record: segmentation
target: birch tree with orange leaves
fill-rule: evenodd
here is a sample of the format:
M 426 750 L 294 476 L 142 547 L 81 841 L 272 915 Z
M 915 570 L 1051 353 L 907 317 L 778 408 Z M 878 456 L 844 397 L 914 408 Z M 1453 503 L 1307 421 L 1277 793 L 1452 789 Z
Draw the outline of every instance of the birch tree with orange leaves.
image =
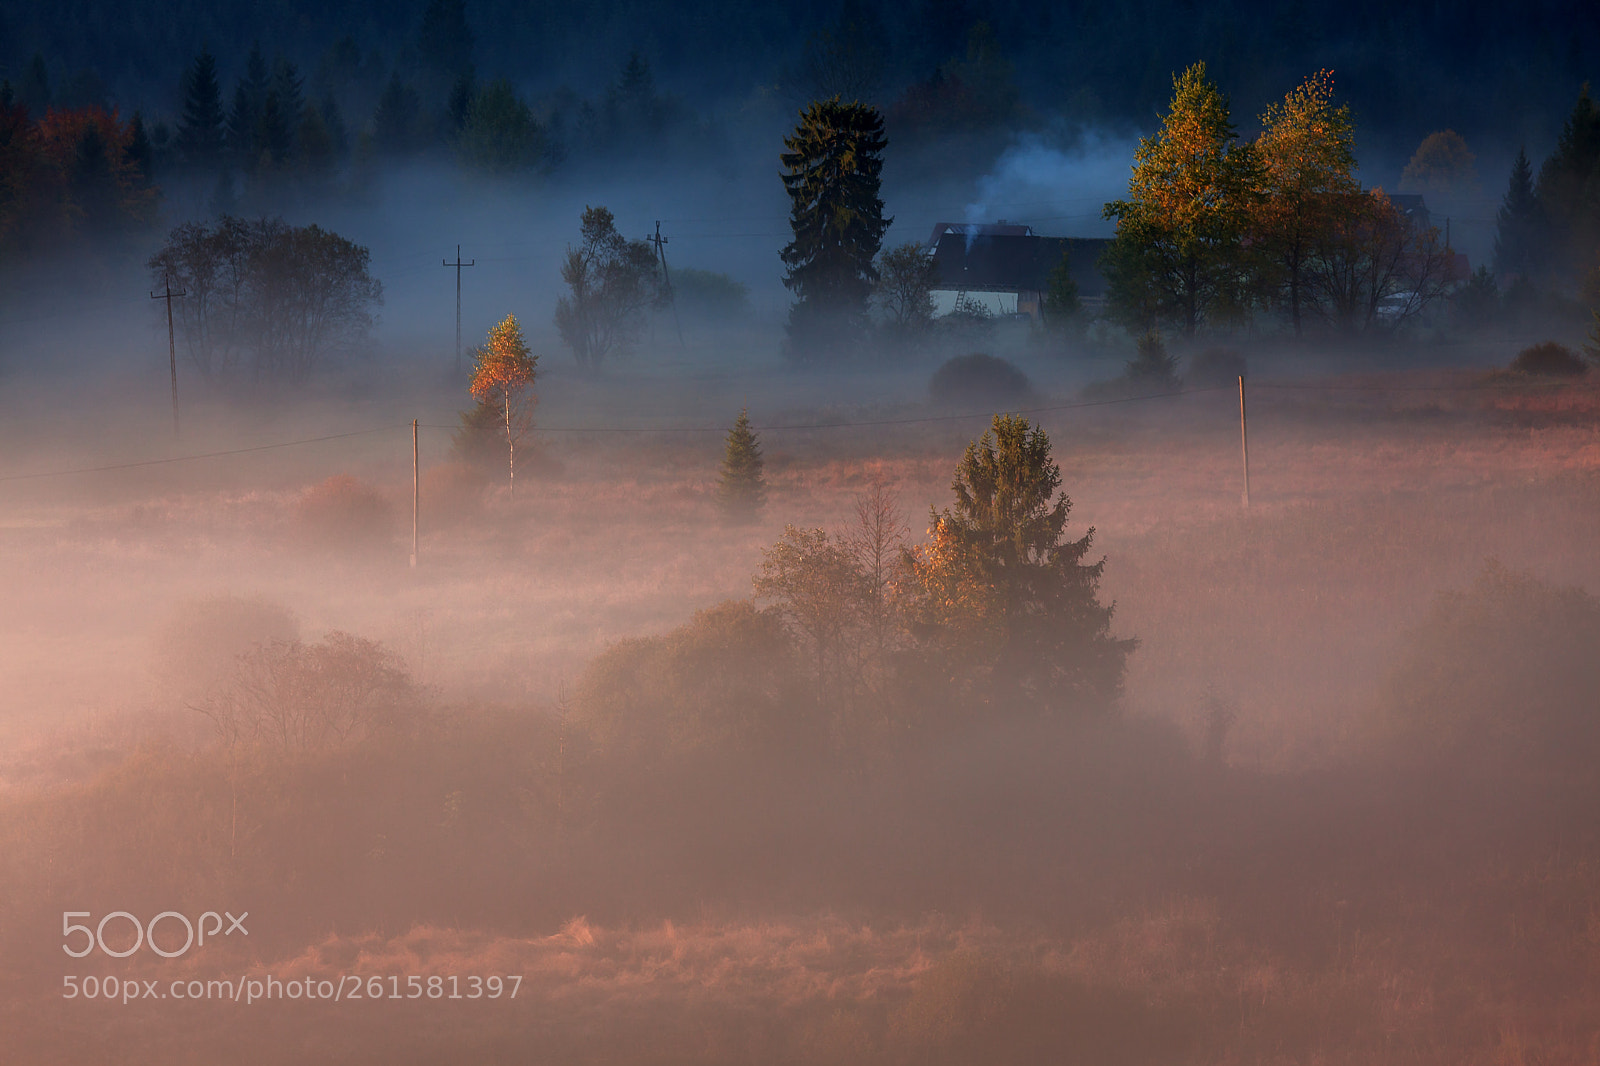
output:
M 508 493 L 514 499 L 514 447 L 531 425 L 533 410 L 538 400 L 532 389 L 535 380 L 538 357 L 533 355 L 524 340 L 520 325 L 514 315 L 509 315 L 490 330 L 485 344 L 474 352 L 474 364 L 470 387 L 471 393 L 480 404 L 500 408 L 508 447 Z
M 1260 167 L 1261 195 L 1255 199 L 1251 242 L 1261 261 L 1263 288 L 1269 298 L 1287 309 L 1295 336 L 1302 336 L 1303 310 L 1311 299 L 1313 264 L 1320 250 L 1345 218 L 1362 187 L 1352 173 L 1357 169 L 1352 121 L 1348 105 L 1334 106 L 1332 73 L 1326 70 L 1316 73 L 1261 115 L 1262 132 L 1254 144 Z

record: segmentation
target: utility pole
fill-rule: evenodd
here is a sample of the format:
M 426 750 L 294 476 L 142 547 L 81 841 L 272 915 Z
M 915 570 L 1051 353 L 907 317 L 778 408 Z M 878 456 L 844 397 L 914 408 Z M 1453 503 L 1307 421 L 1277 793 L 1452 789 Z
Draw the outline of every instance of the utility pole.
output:
M 676 331 L 680 341 L 680 348 L 686 348 L 675 301 L 675 297 L 671 284 L 664 249 L 665 244 L 670 241 L 661 234 L 661 224 L 658 219 L 655 223 L 655 231 L 653 236 L 647 236 L 645 240 L 654 244 L 658 253 L 661 265 L 663 281 L 673 311 Z
M 410 566 L 415 569 L 418 559 L 418 525 L 419 503 L 418 421 L 414 419 L 411 426 L 412 430 L 413 456 L 413 540 L 410 558 Z
M 1250 502 L 1250 484 L 1248 454 L 1248 445 L 1245 390 L 1244 378 L 1241 374 L 1238 379 L 1239 391 L 1239 405 L 1241 428 L 1241 442 L 1244 484 L 1242 499 L 1244 509 L 1248 509 Z
M 461 247 L 458 243 L 456 262 L 442 261 L 442 265 L 456 268 L 456 319 L 455 372 L 459 376 L 461 369 L 461 268 L 475 266 L 475 260 L 463 263 L 460 256 Z
M 175 439 L 181 439 L 180 429 L 175 351 L 175 343 L 172 304 L 172 299 L 188 296 L 186 291 L 174 293 L 170 285 L 170 276 L 164 280 L 164 292 L 159 294 L 152 291 L 149 298 L 165 300 L 169 331 L 169 359 L 174 435 Z

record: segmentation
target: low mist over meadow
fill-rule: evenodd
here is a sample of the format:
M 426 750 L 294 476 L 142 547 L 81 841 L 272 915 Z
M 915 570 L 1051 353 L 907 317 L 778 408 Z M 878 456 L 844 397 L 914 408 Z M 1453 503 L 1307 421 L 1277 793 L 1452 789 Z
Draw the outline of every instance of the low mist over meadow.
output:
M 43 8 L 0 2 L 0 1053 L 4 1063 L 1141 1064 L 1417 1063 L 1498 1066 L 1600 1061 L 1600 179 L 1600 23 L 1571 3 L 1440 9 L 1034 5 L 521 7 L 480 0 L 404 4 Z

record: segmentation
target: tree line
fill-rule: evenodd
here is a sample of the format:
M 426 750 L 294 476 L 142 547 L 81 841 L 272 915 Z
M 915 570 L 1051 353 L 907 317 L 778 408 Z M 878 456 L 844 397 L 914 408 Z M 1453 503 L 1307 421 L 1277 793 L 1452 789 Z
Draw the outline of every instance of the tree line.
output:
M 1526 117 L 1564 106 L 1600 49 L 1595 20 L 1576 18 L 1571 0 L 1535 0 L 1512 9 L 1488 0 L 1401 7 L 1372 0 L 1310 7 L 1295 3 L 1195 5 L 1174 0 L 1062 5 L 1033 0 L 981 6 L 949 0 L 853 0 L 838 5 L 702 3 L 691 20 L 666 0 L 628 0 L 541 7 L 536 19 L 510 0 L 474 0 L 469 10 L 479 65 L 496 71 L 536 71 L 547 85 L 573 84 L 580 93 L 604 92 L 607 76 L 594 70 L 594 56 L 624 57 L 631 43 L 649 41 L 663 76 L 737 99 L 760 87 L 800 80 L 811 96 L 825 98 L 836 91 L 890 108 L 915 89 L 917 99 L 981 96 L 988 83 L 981 63 L 969 66 L 968 34 L 982 19 L 1012 72 L 1018 107 L 1086 121 L 1142 120 L 1168 96 L 1168 73 L 1199 55 L 1211 57 L 1216 74 L 1256 109 L 1301 71 L 1332 65 L 1354 86 L 1357 113 L 1378 116 L 1407 144 L 1439 114 L 1452 114 L 1473 131 L 1515 128 Z M 151 77 L 168 86 L 207 41 L 220 54 L 242 57 L 256 38 L 307 68 L 348 35 L 363 64 L 374 51 L 393 61 L 420 50 L 419 3 L 399 5 L 357 0 L 318 5 L 296 0 L 259 9 L 177 0 L 157 12 L 101 0 L 84 0 L 71 6 L 10 5 L 0 46 L 1 73 L 18 80 L 35 50 L 52 57 L 61 72 L 92 70 L 120 89 Z M 863 93 L 815 83 L 812 73 L 848 69 Z M 381 91 L 388 70 L 373 77 Z
M 97 236 L 138 230 L 155 217 L 159 193 L 150 180 L 152 145 L 140 115 L 126 121 L 113 110 L 97 105 L 33 114 L 18 99 L 10 84 L 0 84 L 0 251 L 23 252 Z

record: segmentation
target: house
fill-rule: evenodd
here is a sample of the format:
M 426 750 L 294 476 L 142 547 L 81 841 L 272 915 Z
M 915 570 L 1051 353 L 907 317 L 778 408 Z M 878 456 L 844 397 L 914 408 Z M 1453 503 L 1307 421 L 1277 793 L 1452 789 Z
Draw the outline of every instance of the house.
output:
M 1066 253 L 1069 257 L 1069 268 L 1083 304 L 1092 307 L 1103 301 L 1107 284 L 1095 265 L 1110 240 L 1091 238 L 1058 238 L 1036 235 L 1029 226 L 1009 224 L 1004 220 L 994 224 L 940 223 L 934 227 L 928 246 L 933 255 L 936 274 L 933 295 L 937 314 L 948 314 L 962 297 L 978 303 L 994 315 L 1025 315 L 1036 321 L 1042 319 L 1044 297 L 1049 287 L 1049 277 Z
M 1471 278 L 1472 269 L 1467 254 L 1451 248 L 1450 220 L 1447 216 L 1440 237 L 1445 257 L 1443 265 L 1443 282 L 1448 285 L 1460 285 Z M 1393 206 L 1420 231 L 1425 231 L 1433 225 L 1432 216 L 1421 194 L 1391 194 L 1388 198 Z

